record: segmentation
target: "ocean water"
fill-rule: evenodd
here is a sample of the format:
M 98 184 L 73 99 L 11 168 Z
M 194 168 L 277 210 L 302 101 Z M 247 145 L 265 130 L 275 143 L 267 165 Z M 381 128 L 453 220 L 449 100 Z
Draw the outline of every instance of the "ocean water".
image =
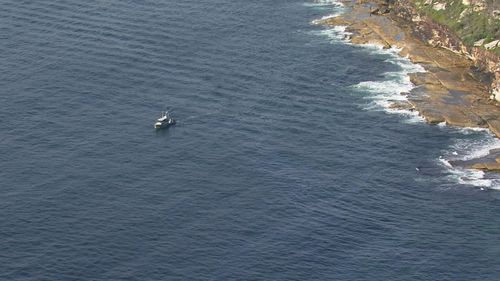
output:
M 31 1 L 1 0 L 0 21 L 0 280 L 500 280 L 500 260 L 500 182 L 496 176 L 448 166 L 450 160 L 475 158 L 499 143 L 485 131 L 426 125 L 415 113 L 388 110 L 387 100 L 404 98 L 398 93 L 412 88 L 406 73 L 424 70 L 397 56 L 397 50 L 382 50 L 376 46 L 355 46 L 345 41 L 345 29 L 319 26 L 315 20 L 345 12 L 344 7 L 333 1 L 289 0 L 234 1 L 224 0 L 169 1 L 59 0 Z M 179 124 L 161 132 L 153 129 L 154 120 L 164 109 L 171 109 Z

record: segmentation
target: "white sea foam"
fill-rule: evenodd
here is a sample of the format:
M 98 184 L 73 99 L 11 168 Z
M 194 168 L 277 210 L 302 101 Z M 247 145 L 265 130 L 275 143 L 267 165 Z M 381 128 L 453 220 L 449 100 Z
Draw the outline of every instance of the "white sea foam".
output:
M 334 42 L 347 41 L 351 33 L 347 32 L 346 30 L 346 26 L 335 26 L 330 28 L 321 30 L 322 31 L 313 32 L 316 34 L 327 37 L 330 41 Z
M 364 94 L 364 98 L 371 101 L 364 108 L 368 110 L 380 110 L 405 117 L 403 123 L 420 123 L 425 120 L 415 111 L 389 108 L 393 101 L 406 101 L 407 97 L 401 93 L 410 91 L 415 87 L 411 82 L 408 74 L 412 73 L 425 72 L 424 68 L 420 65 L 412 63 L 408 58 L 399 55 L 400 49 L 394 48 L 384 49 L 382 45 L 373 44 L 355 45 L 373 54 L 387 56 L 386 62 L 397 65 L 400 70 L 383 73 L 383 79 L 375 81 L 365 81 L 353 86 L 354 90 Z M 500 140 L 496 139 L 486 128 L 455 128 L 461 133 L 467 136 L 466 139 L 460 139 L 438 158 L 438 162 L 448 173 L 447 177 L 455 183 L 476 186 L 482 189 L 500 189 L 500 178 L 486 178 L 487 174 L 482 171 L 453 166 L 450 162 L 460 160 L 465 161 L 486 156 L 491 149 L 500 148 Z M 342 42 L 350 45 L 349 39 L 352 34 L 346 31 L 346 26 L 335 26 L 320 31 L 319 35 L 325 36 L 334 43 Z M 315 1 L 312 5 L 331 5 L 337 1 Z M 321 20 L 337 16 L 341 11 L 326 16 L 311 23 L 318 24 Z M 445 122 L 437 125 L 442 128 L 446 126 Z
M 450 161 L 467 161 L 487 156 L 491 150 L 500 148 L 500 140 L 488 131 L 482 130 L 457 128 L 458 131 L 466 134 L 467 138 L 461 139 L 457 139 L 453 145 L 440 156 L 438 160 L 446 170 L 448 173 L 448 177 L 452 182 L 490 189 L 500 189 L 500 178 L 495 178 L 480 170 L 468 169 L 461 167 L 451 166 Z
M 456 178 L 460 184 L 470 185 L 478 187 L 484 187 L 489 189 L 491 188 L 495 189 L 494 182 L 497 182 L 496 181 L 489 179 L 485 179 L 484 177 L 485 173 L 483 171 L 477 170 L 467 169 L 463 169 L 456 173 Z
M 365 50 L 376 55 L 383 55 L 388 56 L 387 62 L 399 66 L 400 70 L 392 72 L 383 73 L 384 79 L 377 81 L 365 81 L 353 86 L 354 89 L 360 92 L 369 93 L 363 97 L 371 101 L 363 107 L 368 110 L 383 110 L 389 113 L 398 114 L 406 117 L 404 120 L 409 123 L 417 123 L 422 122 L 423 118 L 421 118 L 417 112 L 406 110 L 391 108 L 392 101 L 407 101 L 406 96 L 400 94 L 403 92 L 408 92 L 415 87 L 411 82 L 408 73 L 425 72 L 424 68 L 420 65 L 414 64 L 408 59 L 399 55 L 400 49 L 394 48 L 384 49 L 383 46 L 375 44 L 358 45 Z M 350 45 L 349 39 L 352 34 L 346 31 L 346 26 L 334 26 L 323 30 L 317 33 L 326 37 L 333 43 L 337 43 L 342 42 Z M 311 23 L 316 24 L 322 21 L 321 20 L 337 16 L 338 14 L 331 14 Z M 332 1 L 317 1 L 314 3 L 329 3 Z M 344 11 L 337 11 L 340 13 Z
M 417 112 L 406 110 L 389 108 L 393 101 L 406 101 L 408 98 L 400 93 L 411 91 L 414 87 L 408 75 L 410 73 L 421 72 L 425 71 L 422 66 L 412 63 L 409 59 L 399 56 L 399 49 L 396 48 L 384 49 L 379 45 L 367 44 L 361 46 L 369 51 L 376 54 L 390 56 L 386 61 L 399 66 L 400 70 L 393 72 L 389 72 L 383 73 L 384 79 L 377 81 L 363 81 L 352 87 L 356 90 L 370 93 L 363 98 L 373 101 L 364 107 L 367 109 L 384 110 L 385 112 L 397 114 L 407 117 L 405 122 L 413 123 L 420 122 L 424 119 L 419 116 Z
M 500 190 L 500 184 L 495 184 L 497 183 L 493 184 L 488 188 L 491 190 Z
M 334 1 L 328 1 L 324 0 L 326 1 L 316 1 L 312 3 L 308 3 L 305 5 L 315 7 L 321 7 L 329 10 L 330 12 L 329 14 L 324 16 L 319 19 L 316 19 L 310 22 L 313 24 L 319 24 L 323 21 L 328 19 L 337 17 L 338 16 L 344 12 L 344 8 L 343 10 L 344 5 L 340 2 Z
M 403 110 L 393 109 L 389 109 L 391 113 L 399 114 L 400 115 L 404 117 L 403 122 L 409 124 L 424 123 L 425 121 L 424 117 L 423 117 L 416 111 Z
M 478 138 L 474 139 L 466 138 L 468 139 L 460 139 L 456 141 L 456 143 L 451 146 L 451 150 L 461 154 L 459 160 L 470 160 L 479 158 L 488 155 L 490 150 L 500 148 L 500 140 L 495 137 L 495 136 L 488 132 L 482 132 L 478 131 L 480 132 L 476 132 Z
M 470 185 L 483 188 L 490 188 L 494 185 L 494 180 L 490 179 L 484 179 L 485 172 L 479 170 L 465 169 L 466 168 L 455 167 L 450 164 L 450 160 L 445 159 L 441 155 L 438 159 L 440 165 L 445 168 L 448 172 L 448 176 L 445 176 L 451 181 L 460 184 Z
M 478 133 L 476 132 L 483 132 L 488 133 L 491 131 L 487 128 L 480 128 L 467 127 L 463 128 L 457 128 L 460 132 L 466 135 Z
M 383 46 L 375 44 L 365 44 L 360 46 L 366 50 L 377 55 L 385 55 L 389 57 L 386 61 L 399 66 L 400 70 L 395 72 L 387 72 L 383 74 L 385 79 L 378 81 L 365 81 L 353 86 L 354 89 L 370 93 L 364 98 L 372 100 L 369 104 L 365 106 L 365 109 L 381 109 L 387 112 L 398 114 L 405 116 L 410 123 L 421 122 L 422 120 L 417 113 L 407 110 L 389 108 L 393 101 L 404 101 L 408 99 L 400 93 L 405 92 L 409 92 L 414 86 L 411 82 L 408 74 L 416 72 L 425 72 L 424 68 L 420 65 L 414 64 L 408 59 L 399 55 L 400 49 L 394 48 L 384 49 Z M 319 31 L 319 34 L 327 37 L 334 43 L 343 42 L 350 45 L 349 39 L 352 34 L 346 31 L 346 26 L 336 26 Z M 333 5 L 338 6 L 339 2 L 331 0 L 316 0 L 310 5 Z M 337 16 L 343 12 L 343 9 L 336 9 L 336 13 L 325 16 L 318 20 L 312 21 L 313 25 L 319 23 L 323 20 Z
M 448 168 L 453 168 L 453 167 L 449 161 L 450 160 L 447 160 L 443 158 L 442 157 L 441 155 L 438 159 L 439 162 L 443 165 Z
M 315 0 L 315 1 L 304 3 L 305 6 L 314 7 L 320 6 L 320 7 L 324 6 L 328 6 L 343 7 L 344 5 L 344 4 L 338 1 L 334 0 Z

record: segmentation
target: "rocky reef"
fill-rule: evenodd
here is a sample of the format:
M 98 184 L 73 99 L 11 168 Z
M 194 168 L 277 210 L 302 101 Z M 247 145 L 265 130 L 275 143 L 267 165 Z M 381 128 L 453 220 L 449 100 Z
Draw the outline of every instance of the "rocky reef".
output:
M 433 47 L 438 47 L 447 49 L 472 61 L 473 66 L 476 71 L 482 72 L 487 74 L 483 79 L 488 85 L 491 98 L 500 101 L 500 57 L 495 53 L 487 49 L 500 49 L 500 41 L 496 38 L 483 38 L 471 46 L 464 44 L 462 39 L 448 26 L 438 23 L 418 9 L 414 1 L 406 0 L 384 0 L 377 3 L 387 9 L 394 20 L 404 23 L 410 28 L 412 35 Z M 495 9 L 500 3 L 494 2 L 490 3 L 483 0 L 462 0 L 460 14 L 456 20 L 460 22 L 460 17 L 472 13 L 478 13 L 482 11 L 487 14 L 491 14 L 490 20 L 487 24 L 494 25 L 491 29 L 500 33 L 500 21 L 496 21 L 496 17 L 500 17 L 500 10 Z M 428 0 L 419 2 L 422 5 L 430 5 L 432 10 L 445 10 L 450 1 L 438 0 Z M 495 33 L 488 36 L 497 36 Z M 487 43 L 487 39 L 492 42 Z
M 466 46 L 458 36 L 446 26 L 439 24 L 417 10 L 412 2 L 408 0 L 356 0 L 344 2 L 351 11 L 338 17 L 326 19 L 322 24 L 346 26 L 346 30 L 351 33 L 350 42 L 357 44 L 377 44 L 386 48 L 395 47 L 401 50 L 399 55 L 407 57 L 414 63 L 422 65 L 426 72 L 409 74 L 416 87 L 406 94 L 408 102 L 394 103 L 391 107 L 418 111 L 430 124 L 445 123 L 452 126 L 489 128 L 500 139 L 500 105 L 495 98 L 500 85 L 500 62 L 498 56 L 479 47 L 471 48 Z M 486 170 L 499 171 L 497 162 L 483 163 L 482 161 L 467 163 L 467 167 Z M 500 151 L 495 151 L 499 156 L 489 155 L 488 159 L 497 159 L 500 155 Z

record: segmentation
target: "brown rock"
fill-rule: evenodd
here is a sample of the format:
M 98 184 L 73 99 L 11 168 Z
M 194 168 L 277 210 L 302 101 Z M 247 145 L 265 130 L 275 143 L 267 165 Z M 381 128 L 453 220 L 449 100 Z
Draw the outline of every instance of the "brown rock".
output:
M 379 8 L 376 8 L 372 10 L 371 9 L 370 14 L 376 14 L 374 15 L 379 14 L 380 10 Z
M 485 163 L 477 163 L 473 165 L 472 166 L 473 169 L 486 170 L 487 168 Z
M 327 19 L 320 21 L 317 22 L 320 24 L 322 24 L 335 26 L 339 25 L 346 26 L 353 24 L 352 23 L 347 21 L 342 17 L 338 16 L 340 17 L 328 18 Z
M 500 121 L 495 119 L 496 120 L 487 120 L 487 122 L 489 129 L 498 137 L 496 138 L 500 138 Z
M 357 1 L 345 1 L 345 5 L 350 5 L 351 11 L 339 17 L 324 20 L 324 24 L 347 26 L 347 30 L 352 33 L 351 42 L 355 44 L 377 44 L 387 48 L 394 46 L 401 49 L 400 55 L 407 57 L 413 62 L 424 66 L 426 73 L 410 73 L 410 81 L 417 86 L 407 94 L 408 102 L 393 101 L 390 108 L 412 110 L 416 110 L 431 124 L 445 122 L 450 125 L 465 127 L 487 127 L 500 138 L 500 111 L 495 104 L 488 100 L 490 88 L 481 81 L 491 81 L 491 79 L 483 79 L 471 70 L 474 64 L 479 70 L 486 70 L 498 73 L 492 85 L 500 87 L 496 80 L 500 80 L 500 59 L 479 48 L 473 48 L 469 51 L 448 29 L 432 22 L 426 17 L 418 14 L 416 10 L 412 8 L 410 1 L 396 1 L 387 8 L 385 0 L 380 1 L 358 0 L 367 4 L 356 4 Z M 500 156 L 495 163 L 477 163 L 472 166 L 477 169 L 500 171 Z M 377 14 L 386 12 L 385 8 L 392 10 L 390 16 L 381 16 Z M 490 158 L 482 161 L 490 161 L 495 158 Z
M 440 112 L 433 110 L 417 108 L 417 109 L 422 117 L 423 116 L 426 121 L 430 124 L 438 124 L 446 121 L 445 119 Z
M 435 85 L 441 85 L 441 84 L 434 74 L 430 72 L 426 72 L 422 73 L 411 73 L 409 74 L 411 82 L 416 85 L 422 85 L 426 84 Z
M 472 166 L 473 169 L 477 169 L 482 170 L 494 172 L 500 172 L 500 163 L 496 162 L 491 162 L 493 163 L 477 163 L 473 165 Z
M 444 113 L 444 117 L 445 119 L 447 124 L 454 126 L 461 127 L 484 127 L 486 123 L 485 121 L 476 115 L 470 112 L 458 110 L 459 109 L 447 109 L 449 110 Z
M 411 111 L 415 110 L 415 109 L 412 104 L 411 104 L 407 101 L 394 101 L 390 104 L 389 108 L 393 109 L 402 110 L 407 110 Z
M 486 163 L 486 169 L 489 171 L 493 171 L 497 172 L 500 171 L 500 163 L 494 162 L 496 163 Z

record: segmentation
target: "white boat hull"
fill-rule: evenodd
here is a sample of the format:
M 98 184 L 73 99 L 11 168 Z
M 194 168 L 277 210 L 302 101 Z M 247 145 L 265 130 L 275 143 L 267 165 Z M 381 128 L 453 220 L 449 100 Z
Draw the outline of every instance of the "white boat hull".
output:
M 175 120 L 174 122 L 167 122 L 161 123 L 163 122 L 158 122 L 154 124 L 155 129 L 160 129 L 169 127 L 175 124 Z

